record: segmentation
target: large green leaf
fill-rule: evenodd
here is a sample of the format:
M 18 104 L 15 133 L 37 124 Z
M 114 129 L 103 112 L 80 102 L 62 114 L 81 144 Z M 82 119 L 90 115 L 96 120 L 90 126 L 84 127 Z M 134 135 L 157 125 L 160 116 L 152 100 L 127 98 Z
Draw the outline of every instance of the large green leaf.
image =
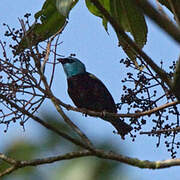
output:
M 33 24 L 28 31 L 27 30 L 26 36 L 24 36 L 18 46 L 16 54 L 21 52 L 25 49 L 28 48 L 28 44 L 30 44 L 32 46 L 36 45 L 38 43 L 47 39 L 53 35 L 60 29 L 63 27 L 66 21 L 66 19 L 72 7 L 76 4 L 77 0 L 76 1 L 70 0 L 64 1 L 66 0 L 46 0 L 41 10 L 35 14 L 36 23 L 39 20 L 40 20 L 40 23 L 37 23 Z
M 135 41 L 140 48 L 143 48 L 147 40 L 147 27 L 145 19 L 143 13 L 134 5 L 133 0 L 99 0 L 99 1 L 103 7 L 107 10 L 116 21 L 126 32 L 130 32 Z M 136 60 L 136 53 L 130 49 L 127 45 L 127 44 L 121 36 L 121 35 L 117 33 L 117 36 L 119 41 L 120 47 L 121 45 L 124 51 L 125 51 L 129 58 L 133 60 L 134 64 L 138 66 Z M 105 29 L 107 30 L 107 21 L 103 15 L 94 5 L 90 0 L 86 0 L 86 4 L 90 12 L 97 16 L 101 17 L 103 20 Z
M 147 27 L 143 13 L 134 5 L 133 0 L 112 0 L 110 1 L 111 13 L 112 15 L 123 29 L 128 32 L 130 32 L 138 46 L 141 48 L 143 47 L 146 42 L 147 38 Z
M 141 48 L 143 47 L 147 40 L 147 27 L 143 13 L 135 6 L 134 5 L 133 0 L 111 0 L 110 3 L 111 14 L 116 20 L 116 21 L 125 31 L 130 32 L 134 39 L 137 45 Z M 136 61 L 136 53 L 129 48 L 128 48 L 126 44 L 122 38 L 120 34 L 117 34 L 119 41 L 119 42 L 123 49 L 131 60 L 132 60 L 137 67 L 138 67 L 138 65 Z

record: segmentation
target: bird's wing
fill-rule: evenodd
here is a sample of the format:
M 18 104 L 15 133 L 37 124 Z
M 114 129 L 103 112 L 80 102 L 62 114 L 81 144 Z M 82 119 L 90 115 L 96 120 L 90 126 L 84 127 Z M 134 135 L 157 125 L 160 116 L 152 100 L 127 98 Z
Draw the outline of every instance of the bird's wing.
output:
M 68 92 L 71 98 L 76 106 L 81 108 L 85 108 L 96 111 L 105 111 L 103 110 L 110 112 L 117 112 L 115 104 L 113 99 L 110 93 L 103 83 L 96 77 L 92 74 L 88 73 L 84 73 L 72 77 L 68 79 Z
M 111 95 L 108 90 L 102 82 L 92 74 L 88 73 L 84 73 L 72 77 L 68 79 L 68 92 L 75 105 L 80 108 L 84 108 L 89 109 L 95 111 L 104 111 L 116 113 L 117 111 L 114 101 Z M 122 138 L 132 130 L 132 127 L 121 120 L 117 117 L 118 118 L 109 118 L 103 119 L 110 122 L 117 130 L 117 133 L 121 135 Z

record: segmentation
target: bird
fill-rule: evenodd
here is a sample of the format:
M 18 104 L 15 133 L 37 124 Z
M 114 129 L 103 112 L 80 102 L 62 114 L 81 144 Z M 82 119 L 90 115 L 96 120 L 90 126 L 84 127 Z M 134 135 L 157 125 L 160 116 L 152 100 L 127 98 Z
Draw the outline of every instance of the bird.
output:
M 112 96 L 106 87 L 101 80 L 100 80 L 94 75 L 86 71 L 86 68 L 84 64 L 78 59 L 72 56 L 68 56 L 70 57 L 63 58 L 59 58 L 57 59 L 62 65 L 67 78 L 68 92 L 69 95 L 76 107 L 94 111 L 97 112 L 102 112 L 117 113 L 117 110 L 116 105 Z M 114 117 L 108 118 L 110 117 L 106 118 L 102 119 L 109 122 L 116 128 L 118 134 L 120 135 L 123 140 L 125 136 L 125 135 L 129 133 L 133 128 L 118 117 Z

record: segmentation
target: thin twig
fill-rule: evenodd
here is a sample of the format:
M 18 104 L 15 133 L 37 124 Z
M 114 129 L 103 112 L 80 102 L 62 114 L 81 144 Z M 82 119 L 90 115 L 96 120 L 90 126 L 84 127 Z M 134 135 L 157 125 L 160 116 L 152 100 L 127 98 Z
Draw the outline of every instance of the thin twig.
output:
M 12 166 L 6 169 L 2 172 L 0 172 L 0 177 L 2 177 L 9 174 L 18 169 L 16 166 Z
M 90 147 L 85 144 L 81 142 L 80 141 L 73 138 L 67 134 L 61 131 L 57 128 L 40 119 L 40 118 L 34 115 L 25 109 L 12 102 L 5 96 L 1 94 L 0 95 L 0 99 L 4 100 L 7 103 L 11 105 L 11 107 L 13 107 L 17 110 L 21 112 L 23 114 L 25 114 L 43 126 L 47 128 L 47 129 L 52 131 L 58 135 L 81 147 L 88 149 L 90 149 L 88 148 Z
M 40 62 L 40 59 L 37 57 L 32 48 L 32 46 L 27 36 L 25 36 L 27 40 L 28 46 L 29 50 L 30 48 L 31 55 L 34 61 L 36 67 L 38 71 L 38 73 L 44 85 L 46 90 L 45 89 L 46 93 L 44 94 L 48 94 L 48 96 L 56 108 L 56 109 L 58 112 L 69 126 L 78 134 L 87 145 L 88 147 L 88 149 L 92 149 L 92 145 L 93 146 L 91 142 L 88 138 L 79 128 L 79 127 L 74 124 L 67 116 L 63 111 L 61 107 L 59 105 L 56 100 L 56 98 L 53 94 L 47 81 L 45 75 L 44 77 L 43 69 Z M 50 41 L 49 45 L 46 47 L 48 47 L 45 60 L 44 63 L 44 67 L 47 61 L 49 57 L 51 41 Z M 26 30 L 27 29 L 23 28 L 23 20 L 20 21 L 25 35 L 26 35 Z M 52 38 L 51 40 L 53 40 L 58 33 L 59 35 L 59 30 Z M 61 33 L 63 29 L 67 23 L 66 21 L 65 25 L 60 29 Z
M 48 61 L 51 49 L 51 44 L 55 37 L 61 33 L 62 33 L 62 32 L 67 24 L 67 20 L 64 25 L 61 27 L 63 28 L 61 28 L 52 36 L 47 44 L 46 50 L 46 54 L 42 65 L 41 68 L 41 72 L 44 73 L 45 67 L 46 62 Z
M 116 117 L 129 118 L 133 117 L 136 118 L 148 115 L 150 115 L 166 108 L 180 104 L 180 102 L 179 101 L 175 101 L 167 103 L 152 109 L 147 111 L 135 113 L 125 113 L 127 114 L 119 113 L 115 114 L 117 113 L 102 112 L 98 112 L 86 109 L 83 108 L 83 109 L 75 107 L 72 106 L 63 102 L 59 99 L 55 97 L 54 97 L 57 104 L 58 104 L 64 107 L 68 110 L 71 110 L 76 112 L 80 112 L 82 113 L 90 116 L 103 118 L 108 117 Z M 46 91 L 44 89 L 40 88 L 39 90 L 43 92 L 47 95 L 48 98 L 50 98 Z
M 91 142 L 88 138 L 79 128 L 79 127 L 74 124 L 63 111 L 61 107 L 59 105 L 56 100 L 57 99 L 53 94 L 49 86 L 45 76 L 44 75 L 41 70 L 41 66 L 40 61 L 34 53 L 31 46 L 29 44 L 29 48 L 31 52 L 31 54 L 37 69 L 38 69 L 38 72 L 44 85 L 46 90 L 46 94 L 48 94 L 48 96 L 54 105 L 56 109 L 58 112 L 69 126 L 78 134 L 91 150 L 92 149 L 92 145 L 93 146 Z
M 128 118 L 129 116 L 129 118 L 133 117 L 136 118 L 148 115 L 150 115 L 166 108 L 169 107 L 179 104 L 180 102 L 176 101 L 171 102 L 160 106 L 147 111 L 134 113 L 130 113 L 124 114 L 120 113 L 116 114 L 117 113 L 102 112 L 90 111 L 92 110 L 77 108 L 72 106 L 64 103 L 58 99 L 55 100 L 59 102 L 58 103 L 64 107 L 68 110 L 74 110 L 72 111 L 80 112 L 87 115 L 103 118 L 108 117 L 120 117 L 124 118 L 124 117 Z
M 175 127 L 177 128 L 166 129 L 162 129 L 154 131 L 155 130 L 151 131 L 142 131 L 140 132 L 141 136 L 143 134 L 151 135 L 152 134 L 160 134 L 170 132 L 179 132 L 180 131 L 180 127 Z
M 52 102 L 56 108 L 56 109 L 58 112 L 63 118 L 68 125 L 81 137 L 84 142 L 86 142 L 89 147 L 92 147 L 92 144 L 86 135 L 71 121 L 63 111 L 61 107 L 60 107 L 58 102 L 57 104 L 57 99 L 53 94 L 49 87 L 48 82 L 47 84 L 46 78 L 42 72 L 40 70 L 39 73 L 43 82 L 49 97 Z M 34 58 L 36 58 L 35 55 Z M 38 69 L 38 66 L 37 67 Z
M 57 53 L 57 47 L 60 36 L 60 34 L 59 34 L 56 40 L 55 45 L 55 49 L 54 47 L 55 51 L 53 54 L 54 54 L 53 65 L 52 69 L 51 78 L 49 82 L 49 86 L 51 90 L 52 83 L 54 78 L 55 73 L 56 61 L 57 57 L 56 59 Z
M 0 159 L 8 163 L 13 165 L 16 164 L 16 160 L 14 160 L 14 159 L 9 157 L 2 153 L 0 153 Z

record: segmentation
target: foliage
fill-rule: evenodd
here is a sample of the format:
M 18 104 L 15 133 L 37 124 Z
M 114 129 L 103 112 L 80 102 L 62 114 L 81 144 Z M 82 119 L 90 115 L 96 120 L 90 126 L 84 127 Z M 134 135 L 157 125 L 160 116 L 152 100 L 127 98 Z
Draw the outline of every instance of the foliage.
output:
M 144 17 L 143 13 L 134 5 L 132 0 L 121 0 L 123 1 L 115 0 L 110 0 L 112 1 L 106 0 L 102 0 L 104 1 L 100 1 L 103 6 L 111 15 L 116 21 L 126 32 L 130 32 L 138 46 L 142 49 L 145 43 L 146 43 L 147 37 L 147 26 Z M 136 65 L 138 68 L 138 65 L 136 61 L 136 54 L 129 48 L 127 48 L 127 45 L 122 36 L 117 32 L 116 33 L 119 41 L 119 45 L 121 46 L 128 56 Z M 86 3 L 88 8 L 90 12 L 97 16 L 101 17 L 103 20 L 103 24 L 106 30 L 107 30 L 107 20 L 102 13 L 96 7 L 90 0 L 86 0 Z
M 62 107 L 88 115 L 98 117 L 111 116 L 117 116 L 130 123 L 134 127 L 133 132 L 130 136 L 134 142 L 138 132 L 152 136 L 157 137 L 157 147 L 159 147 L 162 138 L 172 158 L 176 158 L 177 149 L 180 145 L 178 140 L 180 128 L 179 120 L 180 116 L 179 110 L 180 90 L 179 82 L 180 78 L 179 71 L 180 64 L 178 59 L 176 64 L 173 60 L 168 72 L 163 70 L 163 61 L 160 66 L 147 55 L 142 49 L 147 40 L 147 27 L 144 16 L 145 13 L 158 24 L 161 28 L 165 26 L 165 31 L 179 42 L 180 32 L 178 28 L 179 20 L 179 13 L 176 9 L 177 0 L 170 3 L 161 3 L 169 8 L 174 15 L 177 26 L 165 18 L 147 2 L 139 0 L 140 1 L 125 0 L 120 1 L 114 0 L 86 0 L 86 5 L 91 13 L 102 18 L 104 27 L 107 31 L 107 22 L 111 24 L 116 33 L 119 43 L 127 54 L 129 58 L 120 61 L 128 71 L 127 77 L 123 77 L 123 94 L 120 101 L 117 105 L 118 109 L 125 109 L 124 114 L 118 114 L 90 111 L 86 109 L 78 109 L 63 102 L 54 95 L 52 91 L 53 80 L 56 75 L 55 68 L 58 63 L 56 59 L 61 55 L 56 54 L 59 43 L 59 37 L 65 27 L 66 22 L 69 14 L 78 1 L 51 0 L 46 0 L 41 10 L 35 14 L 35 23 L 30 26 L 29 19 L 30 14 L 25 14 L 25 21 L 21 19 L 20 21 L 22 28 L 18 29 L 12 28 L 8 25 L 4 24 L 7 28 L 5 36 L 13 40 L 12 44 L 0 41 L 0 45 L 3 53 L 0 58 L 0 85 L 1 90 L 0 99 L 1 103 L 0 118 L 0 124 L 6 126 L 5 133 L 12 123 L 19 123 L 23 127 L 28 120 L 32 119 L 48 129 L 52 132 L 76 146 L 70 148 L 63 142 L 66 150 L 71 150 L 65 154 L 57 156 L 46 158 L 30 160 L 18 160 L 18 156 L 13 157 L 14 148 L 19 147 L 19 143 L 7 150 L 7 156 L 0 153 L 0 157 L 6 164 L 0 176 L 3 176 L 16 170 L 28 166 L 35 166 L 62 160 L 67 160 L 80 157 L 89 156 L 95 156 L 100 158 L 114 160 L 142 168 L 150 168 L 154 169 L 180 165 L 179 159 L 158 162 L 142 161 L 136 158 L 127 157 L 117 153 L 112 152 L 113 147 L 108 147 L 108 152 L 104 146 L 98 147 L 91 142 L 84 132 L 82 132 L 64 112 Z M 54 105 L 59 114 L 65 122 L 63 125 L 53 124 L 39 117 L 35 114 L 46 99 L 50 100 Z M 37 146 L 24 143 L 20 143 L 20 145 L 32 158 L 39 153 Z M 147 131 L 143 130 L 147 123 L 147 121 L 152 124 L 151 129 Z M 55 146 L 60 142 L 54 140 L 50 146 Z M 6 49 L 10 47 L 12 51 L 12 58 Z M 98 163 L 96 169 L 101 169 L 102 162 Z M 134 42 L 125 32 L 130 32 Z M 110 165 L 106 162 L 108 168 L 112 169 L 115 167 Z M 51 73 L 45 71 L 47 67 L 51 70 Z M 48 139 L 54 139 L 54 136 L 49 135 Z M 19 156 L 25 159 L 26 156 Z M 54 46 L 51 42 L 55 42 Z M 94 174 L 98 173 L 94 170 Z M 154 18 L 157 16 L 161 18 Z M 46 147 L 46 145 L 40 144 Z
M 153 73 L 151 69 L 150 69 L 145 65 L 147 68 L 141 71 L 139 71 L 129 59 L 119 61 L 127 67 L 125 68 L 134 69 L 135 72 L 131 70 L 127 73 L 127 77 L 122 80 L 123 86 L 123 90 L 124 92 L 121 98 L 121 102 L 118 104 L 118 108 L 124 110 L 125 105 L 128 114 L 133 111 L 138 113 L 139 112 L 146 112 L 150 111 L 159 107 L 162 102 L 166 102 L 167 103 L 175 101 L 175 96 L 169 92 L 168 88 L 165 83 L 162 82 L 158 75 Z M 175 158 L 177 153 L 175 149 L 178 149 L 180 145 L 177 135 L 178 133 L 175 131 L 165 131 L 174 128 L 179 127 L 179 117 L 180 113 L 177 106 L 173 106 L 166 109 L 162 108 L 154 113 L 148 115 L 150 120 L 152 121 L 152 129 L 148 132 L 140 132 L 140 134 L 146 134 L 150 136 L 154 136 L 157 137 L 157 142 L 156 146 L 159 147 L 162 138 L 164 137 L 166 146 L 168 151 L 171 152 L 171 158 Z M 130 118 L 131 123 L 136 125 L 134 126 L 135 132 L 142 130 L 143 126 L 145 126 L 148 120 L 143 116 L 139 118 L 134 117 Z M 175 62 L 172 63 L 174 64 L 169 67 L 169 75 L 172 79 L 174 69 L 176 68 Z M 131 135 L 134 139 L 136 136 Z M 163 66 L 163 62 L 161 62 L 162 68 Z M 160 132 L 157 131 L 160 130 Z
M 112 179 L 116 177 L 114 174 L 115 171 L 122 171 L 122 166 L 118 167 L 118 163 L 113 163 L 108 161 L 92 158 L 87 157 L 87 158 L 78 159 L 66 162 L 62 162 L 55 165 L 53 168 L 49 167 L 45 167 L 41 170 L 34 167 L 30 167 L 22 169 L 13 174 L 10 178 L 7 175 L 3 180 L 13 179 L 17 179 L 21 180 L 27 179 L 31 180 L 32 179 L 43 179 L 45 180 L 50 178 L 54 180 L 63 179 L 70 179 L 74 176 L 78 176 L 78 180 L 83 180 L 85 175 L 87 180 L 96 179 L 100 180 L 105 178 Z M 6 148 L 5 153 L 6 154 L 13 158 L 26 160 L 35 158 L 36 157 L 42 157 L 42 154 L 46 155 L 56 153 L 58 148 L 65 149 L 71 151 L 78 150 L 78 147 L 71 144 L 67 144 L 61 137 L 61 139 L 55 134 L 49 131 L 45 131 L 43 128 L 42 131 L 45 135 L 44 139 L 38 138 L 35 143 L 30 142 L 26 140 L 15 140 L 11 145 Z M 71 133 L 70 129 L 68 129 L 64 123 L 55 119 L 59 118 L 52 115 L 44 113 L 42 116 L 44 120 L 52 124 L 61 129 L 65 129 L 67 132 Z M 117 148 L 112 146 L 108 140 L 105 141 L 96 145 L 105 149 L 112 149 L 113 151 L 117 151 Z M 9 166 L 4 162 L 0 162 L 1 171 Z M 79 172 L 79 168 L 81 172 L 83 169 L 88 173 L 83 174 Z M 121 172 L 123 177 L 124 173 Z

